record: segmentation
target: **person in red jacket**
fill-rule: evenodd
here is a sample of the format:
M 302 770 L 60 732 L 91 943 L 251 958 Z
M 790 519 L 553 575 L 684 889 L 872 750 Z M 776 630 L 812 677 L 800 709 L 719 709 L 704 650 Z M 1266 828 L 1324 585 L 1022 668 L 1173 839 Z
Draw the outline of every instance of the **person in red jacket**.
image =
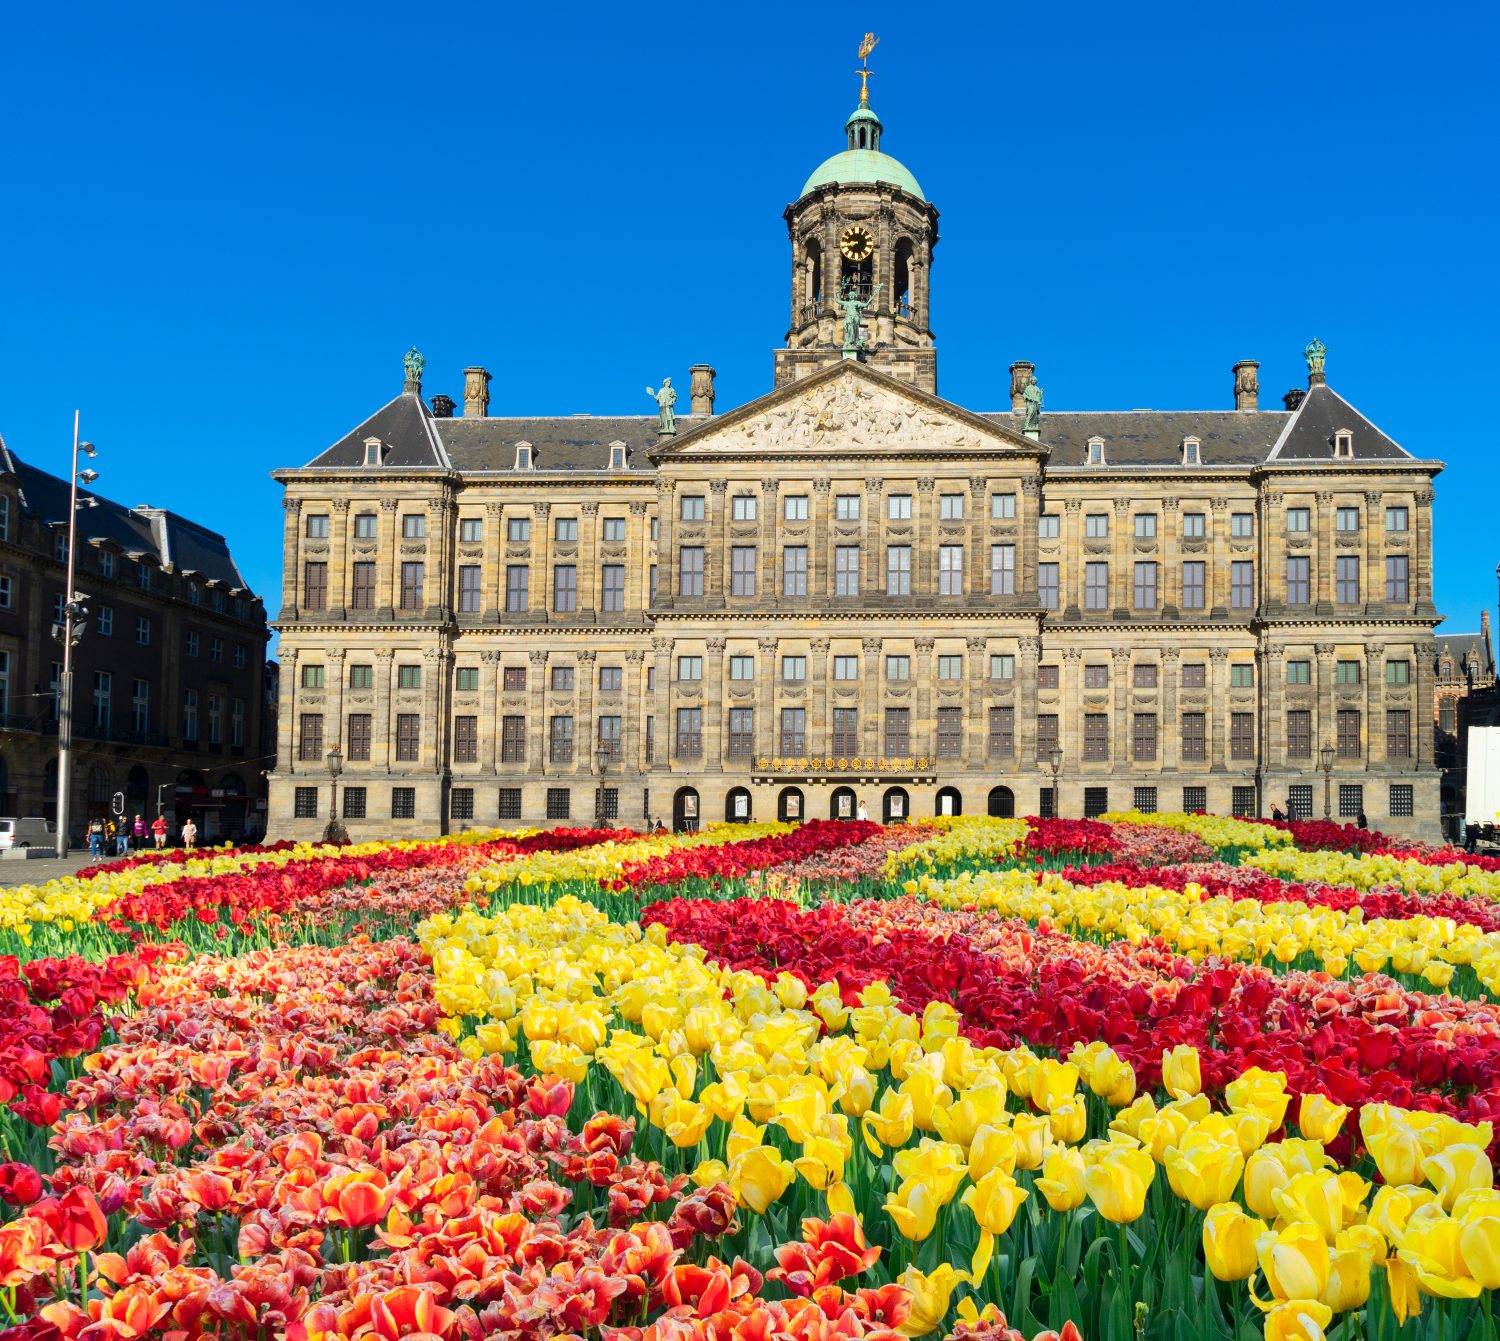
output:
M 168 827 L 164 817 L 160 813 L 152 823 L 151 830 L 154 837 L 156 850 L 163 850 Z

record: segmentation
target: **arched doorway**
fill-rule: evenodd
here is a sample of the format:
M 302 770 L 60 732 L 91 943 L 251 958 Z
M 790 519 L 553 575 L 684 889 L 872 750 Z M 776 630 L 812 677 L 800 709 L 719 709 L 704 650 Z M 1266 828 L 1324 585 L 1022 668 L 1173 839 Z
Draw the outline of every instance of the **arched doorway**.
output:
M 725 821 L 732 823 L 747 823 L 751 821 L 753 813 L 752 797 L 748 789 L 743 787 L 734 787 L 727 793 L 725 807 Z
M 845 786 L 834 789 L 830 804 L 830 818 L 834 820 L 853 820 L 856 816 L 856 808 L 857 802 L 855 794 L 852 788 Z
M 1007 786 L 997 786 L 991 789 L 988 799 L 988 814 L 992 817 L 1014 818 L 1015 814 L 1015 805 L 1014 792 Z
M 699 825 L 699 795 L 696 789 L 689 787 L 683 787 L 678 789 L 674 796 L 673 807 L 673 831 L 678 832 L 697 832 Z
M 799 823 L 804 820 L 804 799 L 802 791 L 795 787 L 782 788 L 778 798 L 778 819 L 784 822 Z
M 962 795 L 955 787 L 944 787 L 938 791 L 935 800 L 935 814 L 939 816 L 956 816 L 962 814 Z
M 885 791 L 882 802 L 882 810 L 883 822 L 887 824 L 896 824 L 903 823 L 909 818 L 910 810 L 909 796 L 906 790 L 900 787 L 892 787 Z

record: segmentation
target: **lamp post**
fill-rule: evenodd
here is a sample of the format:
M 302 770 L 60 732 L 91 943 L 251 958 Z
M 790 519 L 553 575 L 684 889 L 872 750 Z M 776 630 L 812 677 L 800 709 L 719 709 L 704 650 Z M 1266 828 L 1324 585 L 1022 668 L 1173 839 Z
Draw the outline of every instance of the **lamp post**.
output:
M 327 753 L 326 762 L 331 781 L 330 818 L 324 834 L 325 843 L 343 843 L 348 841 L 348 835 L 339 818 L 337 787 L 343 764 L 343 757 L 339 747 L 336 743 Z
M 595 756 L 597 768 L 598 784 L 596 788 L 595 807 L 595 828 L 602 828 L 605 820 L 605 812 L 604 785 L 607 768 L 613 757 L 613 750 L 610 742 L 601 740 L 596 750 Z
M 1050 752 L 1049 760 L 1052 776 L 1052 800 L 1053 818 L 1060 818 L 1060 801 L 1058 781 L 1063 755 L 1062 747 L 1054 745 Z
M 54 636 L 60 636 L 63 644 L 63 660 L 59 683 L 56 849 L 58 857 L 67 857 L 69 848 L 69 809 L 71 762 L 73 685 L 72 650 L 83 635 L 87 611 L 83 603 L 87 598 L 74 590 L 76 567 L 76 539 L 79 483 L 92 484 L 99 476 L 91 468 L 80 472 L 78 464 L 80 451 L 92 460 L 97 454 L 94 444 L 79 441 L 79 412 L 75 410 L 68 524 L 66 585 L 62 624 L 54 627 Z
M 1325 775 L 1324 806 L 1324 813 L 1323 817 L 1325 821 L 1331 820 L 1331 774 L 1333 769 L 1335 757 L 1335 750 L 1333 746 L 1325 744 L 1320 751 L 1320 766 Z

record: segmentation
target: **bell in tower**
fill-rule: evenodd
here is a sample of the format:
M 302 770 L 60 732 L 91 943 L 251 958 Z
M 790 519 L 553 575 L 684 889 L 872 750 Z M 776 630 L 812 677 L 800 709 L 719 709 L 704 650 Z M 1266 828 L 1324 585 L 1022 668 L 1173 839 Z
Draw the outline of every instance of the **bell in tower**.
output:
M 784 212 L 792 248 L 791 318 L 785 347 L 775 352 L 775 383 L 781 386 L 841 358 L 856 357 L 875 368 L 936 393 L 936 369 L 928 280 L 933 250 L 938 240 L 938 211 L 927 202 L 916 179 L 904 165 L 881 149 L 883 125 L 869 103 L 867 58 L 877 39 L 868 34 L 861 46 L 861 87 L 857 106 L 845 123 L 846 147 L 822 163 L 809 177 L 799 196 Z

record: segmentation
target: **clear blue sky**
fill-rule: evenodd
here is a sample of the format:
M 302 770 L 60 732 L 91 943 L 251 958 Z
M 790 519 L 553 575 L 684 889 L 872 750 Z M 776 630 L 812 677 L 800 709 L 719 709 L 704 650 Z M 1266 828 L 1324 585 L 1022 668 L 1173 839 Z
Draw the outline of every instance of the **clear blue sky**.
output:
M 879 33 L 871 89 L 890 151 L 910 167 L 943 215 L 933 280 L 941 393 L 978 410 L 1005 406 L 1011 360 L 1034 359 L 1051 409 L 1229 407 L 1233 360 L 1260 358 L 1263 404 L 1306 379 L 1300 349 L 1313 334 L 1327 342 L 1330 382 L 1411 451 L 1451 463 L 1437 484 L 1437 598 L 1449 629 L 1471 627 L 1496 594 L 1496 221 L 1495 7 L 1381 4 L 905 6 L 521 5 L 191 5 L 23 5 L 10 13 L 0 61 L 7 121 L 0 185 L 0 432 L 21 456 L 64 472 L 74 406 L 102 451 L 100 490 L 122 502 L 162 504 L 226 532 L 253 587 L 279 606 L 281 510 L 271 468 L 302 464 L 401 388 L 401 353 L 415 342 L 428 356 L 426 390 L 461 397 L 461 367 L 479 362 L 494 370 L 492 413 L 647 412 L 643 385 L 705 359 L 717 366 L 720 411 L 765 392 L 787 319 L 788 255 L 781 212 L 813 166 L 841 146 L 861 32 Z

